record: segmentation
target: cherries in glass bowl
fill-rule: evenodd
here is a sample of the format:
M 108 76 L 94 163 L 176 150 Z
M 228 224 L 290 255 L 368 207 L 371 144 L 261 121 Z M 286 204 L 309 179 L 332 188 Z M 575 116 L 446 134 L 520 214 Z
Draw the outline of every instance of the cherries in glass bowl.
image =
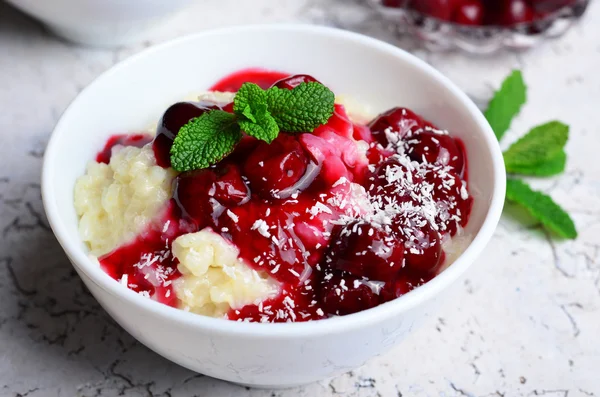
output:
M 409 34 L 417 39 L 427 48 L 433 50 L 445 50 L 460 49 L 472 53 L 490 53 L 502 49 L 527 49 L 544 39 L 562 35 L 582 16 L 590 0 L 369 0 L 386 20 L 401 34 Z

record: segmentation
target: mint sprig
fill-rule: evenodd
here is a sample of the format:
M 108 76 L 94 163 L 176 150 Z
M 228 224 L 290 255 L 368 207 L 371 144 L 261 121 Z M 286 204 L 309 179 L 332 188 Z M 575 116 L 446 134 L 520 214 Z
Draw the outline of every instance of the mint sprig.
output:
M 258 118 L 263 117 L 267 112 L 267 100 L 266 91 L 257 85 L 252 83 L 244 83 L 240 88 L 234 97 L 233 108 L 235 114 L 245 117 L 253 122 L 256 122 Z
M 488 107 L 484 114 L 496 135 L 499 141 L 509 128 L 514 117 L 516 117 L 520 111 L 521 107 L 525 104 L 527 96 L 527 89 L 520 71 L 515 70 L 505 79 L 500 88 L 495 94 L 489 103 Z
M 577 232 L 574 223 L 568 214 L 547 195 L 541 192 L 532 190 L 531 187 L 521 180 L 511 178 L 507 180 L 507 199 L 511 201 L 519 204 L 525 208 L 546 227 L 562 237 L 572 239 L 577 238 Z
M 172 167 L 181 172 L 210 167 L 220 161 L 233 151 L 241 139 L 242 131 L 255 138 L 270 143 L 276 138 L 281 130 L 294 133 L 305 132 L 309 133 L 329 120 L 333 113 L 335 96 L 331 90 L 317 82 L 300 83 L 292 91 L 275 87 L 265 90 L 252 83 L 244 83 L 234 97 L 233 114 L 218 110 L 212 110 L 197 118 L 192 119 L 180 129 L 173 143 L 170 154 Z
M 307 82 L 299 85 L 292 90 L 282 89 L 275 87 L 270 88 L 267 92 L 267 99 L 269 111 L 275 119 L 282 130 L 289 132 L 295 132 L 312 131 L 319 126 L 327 122 L 333 113 L 335 97 L 334 93 L 329 90 L 323 90 L 323 85 L 316 82 Z
M 564 171 L 567 157 L 564 150 L 569 134 L 569 126 L 556 120 L 532 128 L 528 133 L 513 144 L 503 153 L 507 173 L 541 177 L 556 175 Z M 578 237 L 575 225 L 568 213 L 552 200 L 550 196 L 534 190 L 522 180 L 512 177 L 507 180 L 506 199 L 522 206 L 545 227 L 562 237 L 572 239 Z M 510 127 L 513 119 L 519 112 L 526 99 L 526 87 L 520 71 L 513 71 L 505 80 L 490 102 L 485 115 L 499 140 Z
M 565 171 L 567 156 L 564 150 L 555 156 L 546 161 L 530 165 L 520 165 L 514 164 L 506 167 L 507 171 L 512 174 L 518 174 L 527 176 L 546 177 L 560 174 Z
M 235 115 L 219 110 L 208 112 L 184 125 L 175 138 L 171 151 L 171 166 L 178 171 L 187 171 L 206 168 L 218 162 L 232 152 L 241 138 L 240 129 Z
M 261 140 L 271 143 L 279 134 L 279 126 L 269 111 L 267 103 L 267 92 L 254 83 L 244 83 L 234 98 L 234 113 L 238 116 L 240 127 L 249 135 Z
M 538 165 L 543 164 L 557 157 L 562 151 L 568 139 L 570 127 L 558 121 L 552 121 L 533 128 L 528 133 L 513 144 L 509 148 L 504 154 L 504 158 L 507 170 L 512 173 L 514 169 L 524 168 L 534 168 Z

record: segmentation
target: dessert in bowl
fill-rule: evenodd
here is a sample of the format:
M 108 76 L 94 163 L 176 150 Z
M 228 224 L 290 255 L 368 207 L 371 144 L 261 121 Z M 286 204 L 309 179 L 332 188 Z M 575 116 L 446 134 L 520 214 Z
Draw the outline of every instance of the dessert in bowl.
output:
M 194 370 L 226 380 L 259 386 L 289 386 L 325 378 L 356 367 L 396 343 L 427 315 L 446 289 L 466 270 L 490 238 L 502 208 L 504 189 L 503 160 L 490 127 L 469 99 L 433 69 L 398 49 L 360 35 L 324 28 L 292 26 L 238 28 L 200 34 L 151 49 L 113 68 L 80 94 L 57 125 L 46 154 L 43 181 L 44 203 L 54 232 L 87 286 L 111 315 L 136 338 L 165 357 Z M 353 100 L 336 99 L 328 118 L 311 130 L 291 133 L 284 129 L 269 143 L 241 133 L 236 148 L 208 166 L 176 171 L 169 165 L 183 127 L 213 112 L 235 113 L 230 103 L 241 84 L 248 81 L 290 92 L 301 86 L 319 85 Z M 143 133 L 158 121 L 158 131 Z
M 149 298 L 196 313 L 240 321 L 277 322 L 309 321 L 358 312 L 395 299 L 431 279 L 450 262 L 471 239 L 462 230 L 467 225 L 473 200 L 468 191 L 466 154 L 460 141 L 408 109 L 395 107 L 373 118 L 355 109 L 353 114 L 312 76 L 253 69 L 238 71 L 220 80 L 196 101 L 176 102 L 164 112 L 153 135 L 139 133 L 111 136 L 75 186 L 75 207 L 80 218 L 80 234 L 103 270 L 125 286 Z M 328 93 L 327 114 L 309 130 L 304 125 L 297 132 L 281 131 L 270 140 L 239 129 L 239 145 L 209 166 L 195 167 L 171 163 L 178 133 L 216 115 L 236 117 L 235 106 L 250 86 L 262 93 L 300 95 L 303 89 L 313 88 Z M 301 105 L 296 101 L 292 110 L 297 111 Z M 228 131 L 218 131 L 215 140 Z

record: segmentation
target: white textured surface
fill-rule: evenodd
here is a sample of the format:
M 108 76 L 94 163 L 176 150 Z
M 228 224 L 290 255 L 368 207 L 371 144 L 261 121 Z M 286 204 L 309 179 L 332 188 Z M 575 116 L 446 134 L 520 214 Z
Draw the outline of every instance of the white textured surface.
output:
M 558 118 L 572 124 L 568 170 L 562 177 L 534 182 L 536 186 L 546 191 L 573 214 L 581 235 L 576 242 L 552 241 L 535 223 L 525 226 L 512 220 L 515 208 L 508 208 L 496 236 L 460 291 L 435 318 L 399 346 L 360 369 L 336 379 L 296 389 L 279 391 L 249 390 L 189 372 L 152 353 L 115 325 L 84 289 L 49 230 L 41 206 L 39 191 L 40 160 L 49 134 L 63 109 L 88 82 L 113 64 L 151 43 L 116 51 L 93 51 L 67 45 L 46 34 L 36 23 L 0 3 L 0 132 L 3 141 L 0 147 L 0 349 L 0 396 L 251 396 L 255 397 L 330 396 L 533 396 L 566 397 L 600 395 L 600 341 L 597 336 L 600 325 L 600 165 L 597 158 L 600 130 L 600 43 L 600 5 L 595 1 L 582 24 L 560 40 L 520 55 L 508 54 L 475 60 L 459 55 L 435 55 L 414 51 L 457 82 L 472 96 L 485 100 L 502 78 L 515 66 L 523 68 L 530 89 L 529 102 L 504 143 L 510 142 L 532 124 Z M 359 0 L 218 0 L 204 0 L 168 24 L 152 43 L 200 29 L 232 24 L 285 21 L 305 21 L 346 27 L 394 42 L 394 38 L 363 10 Z

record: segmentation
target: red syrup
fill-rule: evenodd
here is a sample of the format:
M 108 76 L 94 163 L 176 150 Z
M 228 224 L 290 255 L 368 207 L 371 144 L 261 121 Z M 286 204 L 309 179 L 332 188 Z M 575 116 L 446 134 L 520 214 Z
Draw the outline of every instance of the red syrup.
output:
M 112 155 L 112 148 L 118 145 L 129 146 L 142 147 L 148 143 L 152 141 L 152 137 L 146 134 L 122 134 L 118 135 L 114 135 L 108 139 L 103 149 L 98 153 L 96 157 L 96 161 L 100 163 L 108 164 Z
M 270 71 L 258 68 L 251 68 L 249 69 L 245 69 L 231 74 L 220 80 L 209 89 L 210 91 L 233 92 L 237 92 L 242 85 L 247 82 L 251 82 L 256 84 L 265 89 L 269 88 L 277 82 L 290 76 L 289 73 L 285 73 L 274 71 Z
M 177 299 L 173 290 L 172 281 L 182 276 L 177 269 L 178 262 L 173 256 L 170 249 L 172 241 L 180 235 L 196 231 L 191 224 L 181 217 L 180 211 L 176 204 L 171 200 L 160 222 L 155 223 L 134 240 L 99 258 L 101 266 L 111 277 L 137 292 L 145 295 L 170 306 L 177 307 Z
M 342 105 L 336 105 L 335 113 L 328 122 L 311 133 L 294 135 L 283 133 L 270 145 L 246 136 L 234 153 L 220 163 L 208 169 L 179 174 L 174 183 L 173 197 L 162 221 L 130 243 L 101 258 L 101 266 L 114 278 L 121 281 L 126 273 L 128 287 L 172 306 L 177 304 L 170 282 L 180 276 L 176 260 L 170 255 L 170 243 L 179 235 L 209 228 L 237 246 L 242 260 L 257 271 L 268 274 L 281 284 L 281 292 L 276 298 L 228 312 L 228 319 L 242 321 L 273 322 L 304 321 L 354 313 L 397 298 L 434 277 L 444 262 L 445 254 L 441 247 L 443 235 L 452 235 L 468 221 L 472 200 L 461 188 L 467 173 L 466 156 L 461 142 L 437 130 L 433 125 L 407 109 L 395 108 L 376 118 L 369 127 L 353 125 Z M 158 155 L 168 153 L 177 130 L 190 119 L 212 108 L 204 105 L 181 103 L 172 106 L 163 117 L 153 146 L 160 166 L 169 166 Z M 315 81 L 311 76 L 295 76 L 281 80 L 286 74 L 253 69 L 236 73 L 220 81 L 212 89 L 225 91 L 236 90 L 244 82 L 254 82 L 266 88 L 271 85 L 289 89 L 304 81 Z M 381 216 L 376 212 L 387 200 L 406 206 L 435 205 L 436 211 L 430 214 L 399 213 L 380 226 Z M 410 187 L 392 188 L 388 179 L 399 173 L 412 176 Z M 407 159 L 414 160 L 408 166 L 394 157 L 401 144 Z M 366 155 L 357 149 L 357 138 L 366 141 L 370 146 Z M 360 183 L 365 189 L 357 197 L 350 182 Z M 155 270 L 167 282 L 158 283 L 148 270 Z M 145 266 L 139 265 L 149 258 L 164 258 Z M 413 193 L 411 189 L 428 192 L 427 198 Z M 390 131 L 396 135 L 398 142 L 389 142 Z

